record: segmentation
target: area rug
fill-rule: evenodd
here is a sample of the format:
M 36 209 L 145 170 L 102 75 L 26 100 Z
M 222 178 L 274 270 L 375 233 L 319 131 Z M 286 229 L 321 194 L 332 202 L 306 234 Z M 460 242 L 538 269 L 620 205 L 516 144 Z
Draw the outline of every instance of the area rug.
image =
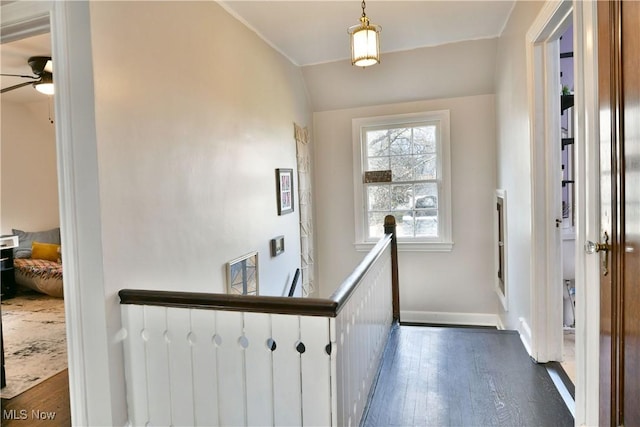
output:
M 32 291 L 22 291 L 12 299 L 3 300 L 1 304 L 6 376 L 6 387 L 2 388 L 0 396 L 4 399 L 9 399 L 14 397 L 65 369 L 67 365 L 65 319 L 64 314 L 64 304 L 62 299 L 52 297 Z

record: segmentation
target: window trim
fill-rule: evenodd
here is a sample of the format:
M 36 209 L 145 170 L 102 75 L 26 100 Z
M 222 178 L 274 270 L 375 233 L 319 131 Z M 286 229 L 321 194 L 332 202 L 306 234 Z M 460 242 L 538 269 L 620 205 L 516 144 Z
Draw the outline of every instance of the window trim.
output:
M 366 161 L 366 151 L 363 146 L 363 131 L 367 128 L 389 125 L 415 124 L 421 122 L 440 121 L 440 139 L 437 150 L 438 162 L 438 169 L 441 173 L 438 183 L 439 198 L 438 207 L 439 238 L 398 238 L 398 250 L 403 251 L 448 252 L 453 249 L 451 208 L 450 115 L 449 110 L 438 110 L 403 114 L 356 118 L 352 119 L 353 175 L 354 183 L 355 248 L 359 251 L 369 251 L 375 244 L 374 240 L 366 240 L 365 199 L 365 186 L 363 179 Z

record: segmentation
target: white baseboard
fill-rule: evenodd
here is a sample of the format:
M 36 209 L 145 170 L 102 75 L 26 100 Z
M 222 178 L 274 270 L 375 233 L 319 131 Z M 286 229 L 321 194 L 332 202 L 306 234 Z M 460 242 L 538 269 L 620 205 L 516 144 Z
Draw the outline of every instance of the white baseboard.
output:
M 520 317 L 518 324 L 518 330 L 520 338 L 523 344 L 529 355 L 533 357 L 532 350 L 532 335 L 531 330 L 525 318 Z
M 498 314 L 478 313 L 465 313 L 443 312 L 406 311 L 401 311 L 400 316 L 401 322 L 440 324 L 462 325 L 483 326 L 490 326 L 500 328 L 501 323 Z

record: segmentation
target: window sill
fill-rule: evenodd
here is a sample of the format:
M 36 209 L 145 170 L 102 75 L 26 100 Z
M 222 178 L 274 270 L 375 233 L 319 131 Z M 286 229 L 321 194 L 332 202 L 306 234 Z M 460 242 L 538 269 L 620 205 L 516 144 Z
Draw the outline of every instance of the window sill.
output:
M 398 241 L 398 252 L 451 252 L 455 243 L 451 242 L 408 242 Z M 358 252 L 368 252 L 375 246 L 376 242 L 362 242 L 353 244 Z

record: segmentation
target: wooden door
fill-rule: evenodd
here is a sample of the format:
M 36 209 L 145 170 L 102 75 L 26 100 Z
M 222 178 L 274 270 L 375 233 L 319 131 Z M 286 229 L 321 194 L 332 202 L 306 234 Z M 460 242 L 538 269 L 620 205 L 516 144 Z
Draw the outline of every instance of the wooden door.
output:
M 624 229 L 622 252 L 623 262 L 623 286 L 622 323 L 623 333 L 622 346 L 623 364 L 622 374 L 623 394 L 622 398 L 623 422 L 627 427 L 640 426 L 640 3 L 636 1 L 625 1 L 622 6 L 622 74 L 624 123 L 624 209 L 623 213 Z
M 613 19 L 619 15 L 615 2 L 599 1 L 598 6 L 598 64 L 600 127 L 600 193 L 601 235 L 606 233 L 610 236 L 616 236 L 614 229 L 618 223 L 612 219 L 617 213 L 617 191 L 616 154 L 618 139 L 617 98 L 618 56 L 616 52 L 617 35 L 615 31 L 617 24 Z M 616 286 L 617 281 L 612 278 L 618 271 L 613 269 L 614 265 L 612 252 L 605 267 L 600 269 L 600 407 L 599 417 L 601 426 L 616 425 L 615 420 L 616 407 L 617 379 L 614 374 L 616 363 L 617 346 L 615 340 L 617 335 L 616 326 L 617 308 L 615 304 L 617 291 Z M 612 242 L 612 247 L 617 246 Z
M 640 190 L 640 31 L 640 1 L 600 1 L 598 5 L 598 35 L 600 122 L 601 204 L 601 256 L 600 399 L 600 425 L 621 426 L 640 426 Z

